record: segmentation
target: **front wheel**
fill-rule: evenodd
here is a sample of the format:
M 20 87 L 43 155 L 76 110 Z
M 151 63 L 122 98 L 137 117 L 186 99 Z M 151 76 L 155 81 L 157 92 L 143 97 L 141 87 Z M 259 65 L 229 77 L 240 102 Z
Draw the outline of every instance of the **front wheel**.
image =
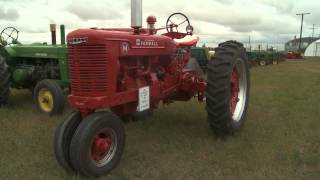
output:
M 213 131 L 218 135 L 223 135 L 232 134 L 236 131 L 240 130 L 245 120 L 248 107 L 250 84 L 249 74 L 248 59 L 244 48 L 242 44 L 235 41 L 228 41 L 221 44 L 215 50 L 215 54 L 214 61 L 210 62 L 208 66 L 208 77 L 206 93 L 206 101 L 207 105 L 206 107 L 208 114 L 208 121 Z
M 125 134 L 124 127 L 120 118 L 111 112 L 98 112 L 92 114 L 88 116 L 81 122 L 74 135 L 71 142 L 70 149 L 70 158 L 72 166 L 80 173 L 86 176 L 91 176 L 98 177 L 103 175 L 109 172 L 117 165 L 121 158 L 124 149 L 125 141 Z
M 54 150 L 55 156 L 58 162 L 65 170 L 70 171 L 74 170 L 71 164 L 70 159 L 70 153 L 69 155 L 71 141 L 73 136 L 81 121 L 81 115 L 78 111 L 73 111 L 64 117 L 62 122 L 60 123 L 55 132 L 54 139 Z
M 264 60 L 260 60 L 259 63 L 260 66 L 266 66 L 267 64 L 268 63 Z
M 43 112 L 50 115 L 60 114 L 63 112 L 64 108 L 65 101 L 64 100 L 64 94 L 62 88 L 55 81 L 47 79 L 46 79 L 39 82 L 34 89 L 34 94 L 33 92 L 34 100 L 35 104 L 38 111 Z

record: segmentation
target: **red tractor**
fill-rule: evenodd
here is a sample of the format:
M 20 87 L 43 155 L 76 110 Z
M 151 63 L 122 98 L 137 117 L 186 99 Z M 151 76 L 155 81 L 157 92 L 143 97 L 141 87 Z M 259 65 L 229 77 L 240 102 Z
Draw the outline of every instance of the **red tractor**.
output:
M 286 59 L 302 59 L 303 56 L 302 53 L 299 52 L 289 51 L 282 56 Z
M 60 165 L 66 169 L 75 171 L 85 176 L 99 177 L 111 171 L 119 162 L 123 153 L 125 142 L 125 132 L 121 117 L 130 115 L 140 112 L 145 112 L 157 108 L 161 102 L 167 104 L 176 101 L 187 101 L 195 97 L 201 102 L 205 102 L 210 126 L 216 135 L 226 135 L 231 134 L 240 129 L 244 122 L 247 111 L 250 84 L 247 56 L 243 45 L 235 41 L 229 41 L 221 44 L 215 50 L 214 59 L 208 65 L 207 77 L 200 76 L 196 69 L 188 66 L 191 58 L 191 47 L 196 45 L 199 38 L 193 35 L 193 28 L 190 24 L 189 20 L 183 13 L 174 13 L 168 18 L 165 28 L 155 29 L 156 18 L 152 15 L 147 18 L 148 28 L 142 28 L 142 21 L 141 0 L 132 0 L 132 28 L 122 29 L 80 29 L 72 32 L 67 36 L 71 87 L 71 93 L 68 98 L 70 104 L 75 110 L 66 116 L 55 132 L 54 147 L 56 157 Z M 166 30 L 167 32 L 161 35 L 156 35 L 159 30 Z M 181 19 L 180 23 L 174 20 Z

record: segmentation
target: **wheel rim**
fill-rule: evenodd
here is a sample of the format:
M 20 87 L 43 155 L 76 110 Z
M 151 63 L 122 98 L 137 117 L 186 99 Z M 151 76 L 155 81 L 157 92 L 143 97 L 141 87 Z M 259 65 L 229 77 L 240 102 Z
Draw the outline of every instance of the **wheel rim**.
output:
M 266 62 L 264 61 L 260 61 L 260 65 L 262 66 L 266 65 Z
M 54 99 L 52 94 L 47 88 L 44 88 L 40 89 L 40 90 L 38 94 L 38 102 L 40 106 L 41 109 L 45 112 L 51 112 L 53 110 L 54 106 Z
M 238 59 L 234 67 L 231 75 L 230 90 L 230 112 L 234 121 L 238 122 L 240 121 L 244 111 L 246 103 L 247 97 L 246 98 L 247 90 L 247 77 L 245 65 L 243 60 L 239 59 Z
M 101 131 L 95 135 L 93 141 L 91 145 L 91 159 L 95 165 L 95 166 L 100 167 L 104 166 L 110 162 L 113 158 L 117 149 L 117 138 L 116 134 L 114 130 L 108 128 Z

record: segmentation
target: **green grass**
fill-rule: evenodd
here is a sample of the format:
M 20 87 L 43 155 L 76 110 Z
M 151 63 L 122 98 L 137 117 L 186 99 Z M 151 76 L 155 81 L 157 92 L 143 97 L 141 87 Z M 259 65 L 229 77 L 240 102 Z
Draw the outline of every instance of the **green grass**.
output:
M 153 116 L 143 121 L 125 123 L 127 138 L 125 152 L 119 165 L 108 175 L 101 179 L 129 180 L 134 179 L 184 180 L 189 179 L 299 179 L 320 179 L 320 61 L 314 60 L 308 60 L 301 62 L 284 62 L 278 65 L 252 68 L 251 73 L 252 88 L 248 118 L 243 130 L 232 137 L 222 139 L 216 138 L 208 127 L 204 105 L 195 101 L 174 103 L 168 106 L 163 106 L 154 112 Z M 0 109 L 0 179 L 83 179 L 78 175 L 68 174 L 59 166 L 54 157 L 52 140 L 55 129 L 62 117 L 49 117 L 36 113 L 33 106 L 31 95 L 28 91 L 14 91 L 10 99 L 9 105 L 4 108 Z

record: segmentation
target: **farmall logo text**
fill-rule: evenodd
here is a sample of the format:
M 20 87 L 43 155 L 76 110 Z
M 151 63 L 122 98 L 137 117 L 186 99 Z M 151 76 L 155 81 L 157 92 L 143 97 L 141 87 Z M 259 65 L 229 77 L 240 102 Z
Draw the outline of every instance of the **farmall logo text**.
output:
M 147 40 L 136 39 L 136 46 L 158 46 L 158 42 L 154 40 L 150 40 L 146 39 Z

